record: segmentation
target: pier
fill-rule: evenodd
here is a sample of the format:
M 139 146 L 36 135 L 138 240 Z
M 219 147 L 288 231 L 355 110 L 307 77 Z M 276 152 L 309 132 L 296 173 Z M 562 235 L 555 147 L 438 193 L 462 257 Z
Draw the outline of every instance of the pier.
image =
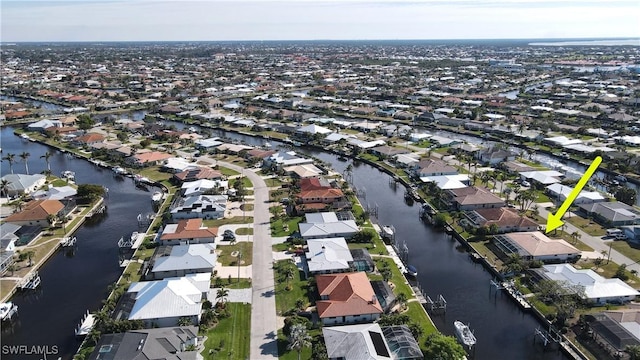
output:
M 64 237 L 60 242 L 61 247 L 71 247 L 76 245 L 77 240 L 75 236 L 73 237 Z
M 18 284 L 18 288 L 22 290 L 34 290 L 40 285 L 41 281 L 41 279 L 37 271 L 34 271 L 25 276 L 22 281 Z

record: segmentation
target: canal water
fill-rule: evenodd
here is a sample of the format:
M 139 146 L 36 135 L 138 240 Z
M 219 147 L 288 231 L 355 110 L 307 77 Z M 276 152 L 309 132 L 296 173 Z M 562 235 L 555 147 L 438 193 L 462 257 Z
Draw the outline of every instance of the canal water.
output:
M 49 346 L 48 359 L 71 359 L 80 344 L 74 337 L 74 331 L 87 309 L 93 312 L 101 308 L 101 302 L 108 294 L 108 285 L 115 282 L 121 273 L 118 262 L 119 255 L 117 241 L 122 236 L 128 236 L 138 229 L 136 217 L 140 213 L 146 214 L 152 212 L 151 193 L 136 187 L 130 178 L 115 178 L 111 170 L 100 168 L 86 161 L 70 157 L 44 145 L 24 140 L 14 135 L 12 127 L 3 127 L 0 134 L 2 156 L 11 153 L 18 155 L 25 151 L 29 153 L 28 164 L 30 173 L 38 173 L 46 169 L 46 163 L 41 156 L 48 150 L 55 154 L 50 160 L 52 172 L 57 175 L 66 170 L 75 171 L 77 183 L 102 184 L 110 190 L 106 200 L 107 210 L 105 214 L 94 216 L 73 234 L 78 238 L 76 250 L 68 253 L 59 249 L 39 270 L 42 281 L 39 290 L 17 293 L 11 300 L 19 306 L 19 315 L 12 325 L 2 324 L 2 338 L 3 352 L 0 358 L 21 360 L 42 359 L 43 355 L 31 354 L 11 355 L 4 352 L 6 345 Z M 18 160 L 13 166 L 15 173 L 25 173 L 24 163 L 16 156 Z M 8 163 L 2 160 L 1 175 L 10 173 Z

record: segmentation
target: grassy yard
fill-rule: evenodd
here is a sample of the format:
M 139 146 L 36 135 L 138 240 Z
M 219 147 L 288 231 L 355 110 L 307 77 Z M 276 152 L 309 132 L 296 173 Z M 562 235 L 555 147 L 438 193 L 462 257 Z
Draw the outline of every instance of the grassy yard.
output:
M 593 259 L 585 260 L 581 260 L 576 263 L 576 267 L 579 267 L 583 269 L 591 269 L 595 271 L 602 276 L 606 278 L 611 278 L 615 275 L 617 268 L 618 270 L 619 265 L 613 262 L 607 263 L 606 256 L 604 256 L 604 259 L 600 265 L 597 267 Z M 637 288 L 640 284 L 640 279 L 636 276 L 627 271 L 627 275 L 629 275 L 629 280 L 627 281 L 631 287 Z
M 161 182 L 167 181 L 172 178 L 173 175 L 171 173 L 163 172 L 160 171 L 160 166 L 153 166 L 142 169 L 138 172 L 141 176 L 149 178 L 149 179 L 154 181 Z
M 586 219 L 582 217 L 578 216 L 572 216 L 568 218 L 564 220 L 579 228 L 583 231 L 592 236 L 604 236 L 606 233 L 606 229 L 601 226 L 590 219 Z
M 250 351 L 249 347 L 250 339 L 251 304 L 233 303 L 227 303 L 230 313 L 230 317 L 221 319 L 215 327 L 202 334 L 207 336 L 204 349 L 201 353 L 205 360 L 222 358 L 243 360 L 249 358 Z
M 308 292 L 308 281 L 303 278 L 303 272 L 295 270 L 293 279 L 287 281 L 283 274 L 278 273 L 274 264 L 275 289 L 276 307 L 278 315 L 281 315 L 286 312 L 295 307 L 295 304 L 298 299 L 303 299 L 310 302 L 310 298 Z M 287 291 L 287 283 L 291 284 L 291 289 Z M 276 263 L 280 264 L 289 260 L 283 260 Z
M 409 302 L 405 314 L 409 315 L 410 319 L 420 324 L 423 328 L 424 332 L 420 339 L 416 339 L 420 345 L 424 344 L 427 338 L 430 334 L 438 332 L 435 326 L 430 319 L 422 306 L 419 302 Z
M 223 287 L 229 289 L 240 289 L 251 288 L 252 284 L 251 279 L 247 278 L 242 278 L 238 279 L 237 277 L 231 277 L 231 279 L 227 278 L 221 278 L 217 276 L 212 276 L 211 287 L 214 288 L 218 288 Z
M 542 191 L 536 191 L 536 197 L 535 202 L 538 203 L 542 203 L 551 202 L 551 199 Z
M 251 265 L 252 261 L 253 242 L 238 242 L 232 245 L 218 245 L 217 248 L 220 252 L 218 260 L 222 266 L 237 266 L 237 257 L 231 255 L 236 251 L 240 251 L 242 255 L 242 261 L 245 261 L 240 266 L 246 266 Z
M 557 229 L 546 235 L 552 239 L 563 239 L 577 248 L 582 251 L 593 251 L 593 248 L 592 248 L 579 240 L 572 238 L 571 234 L 566 232 L 562 230 L 557 230 Z
M 495 266 L 499 269 L 503 267 L 503 262 L 499 258 L 491 249 L 489 245 L 490 245 L 490 241 L 484 241 L 480 242 L 470 242 L 470 244 L 479 254 L 487 259 L 489 263 L 493 264 Z
M 303 221 L 303 217 L 299 216 L 298 217 L 288 218 L 281 218 L 277 220 L 272 220 L 271 225 L 271 236 L 276 237 L 288 236 L 299 230 L 298 229 L 298 224 Z
M 620 240 L 612 240 L 610 243 L 612 248 L 634 261 L 636 262 L 640 261 L 640 248 L 635 247 L 631 244 L 626 241 Z
M 240 228 L 236 229 L 235 233 L 238 235 L 253 235 L 253 228 L 245 227 L 247 228 Z
M 245 217 L 239 216 L 236 217 L 219 219 L 209 219 L 203 220 L 203 226 L 208 227 L 218 227 L 222 225 L 231 224 L 248 224 L 253 223 L 253 217 L 247 216 Z
M 278 352 L 280 360 L 298 360 L 298 355 L 297 351 L 292 351 L 287 349 L 288 343 L 287 337 L 284 334 L 282 329 L 278 330 L 277 340 Z M 311 347 L 303 348 L 300 354 L 300 360 L 307 360 L 311 359 L 312 354 Z M 309 335 L 317 334 L 318 330 L 314 331 L 309 331 Z
M 238 175 L 241 173 L 232 169 L 220 166 L 218 170 L 224 175 L 228 177 Z
M 376 269 L 381 269 L 385 263 L 388 265 L 391 270 L 392 274 L 390 281 L 395 285 L 394 292 L 396 295 L 401 293 L 405 293 L 409 297 L 411 296 L 412 290 L 408 284 L 404 276 L 395 264 L 392 259 L 388 258 L 382 258 L 378 257 L 373 259 L 376 265 Z
M 277 187 L 281 186 L 284 182 L 277 178 L 269 178 L 264 180 L 267 187 Z

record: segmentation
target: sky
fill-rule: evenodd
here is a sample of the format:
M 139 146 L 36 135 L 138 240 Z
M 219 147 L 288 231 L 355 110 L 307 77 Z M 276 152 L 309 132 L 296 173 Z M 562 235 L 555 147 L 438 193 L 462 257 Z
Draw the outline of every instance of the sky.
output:
M 283 1 L 260 0 L 94 0 L 52 1 L 19 0 L 0 0 L 0 40 L 4 42 L 41 41 L 203 41 L 230 40 L 349 40 L 382 39 L 470 39 L 601 38 L 640 37 L 640 2 L 636 0 L 343 0 L 293 0 Z

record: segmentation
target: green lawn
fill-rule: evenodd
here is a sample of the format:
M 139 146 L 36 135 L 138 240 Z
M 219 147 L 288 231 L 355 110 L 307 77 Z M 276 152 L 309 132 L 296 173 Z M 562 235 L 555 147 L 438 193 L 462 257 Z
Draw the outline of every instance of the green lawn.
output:
M 238 175 L 241 173 L 232 169 L 220 166 L 219 166 L 218 170 L 224 175 L 228 177 Z
M 303 279 L 303 272 L 295 270 L 293 279 L 289 282 L 291 286 L 291 290 L 286 290 L 287 285 L 287 281 L 283 274 L 279 274 L 274 264 L 275 290 L 277 313 L 280 315 L 293 308 L 298 299 L 303 299 L 307 301 L 310 301 L 307 289 L 308 281 Z M 280 264 L 289 260 L 283 260 L 276 263 Z
M 542 191 L 536 191 L 536 197 L 535 202 L 538 203 L 542 203 L 551 202 L 551 199 Z
M 173 175 L 171 173 L 163 172 L 160 171 L 160 166 L 150 166 L 152 167 L 147 167 L 140 170 L 139 173 L 141 176 L 149 178 L 151 180 L 159 182 L 167 181 L 172 178 Z
M 581 260 L 576 263 L 576 265 L 584 269 L 591 269 L 595 271 L 602 276 L 606 278 L 612 278 L 615 274 L 617 270 L 619 265 L 611 261 L 607 264 L 606 256 L 605 254 L 604 259 L 600 265 L 596 267 L 594 260 L 591 259 L 587 260 Z M 632 281 L 631 286 L 637 288 L 640 284 L 640 279 L 636 276 L 627 271 L 627 275 L 629 275 L 629 281 Z
M 423 328 L 424 332 L 421 338 L 417 340 L 420 345 L 424 344 L 428 335 L 438 332 L 435 326 L 427 315 L 427 314 L 423 307 L 418 301 L 408 303 L 408 308 L 405 313 L 413 320 L 420 324 Z
M 610 242 L 612 248 L 624 255 L 630 259 L 636 262 L 640 261 L 640 248 L 632 246 L 631 244 L 626 241 L 622 240 L 615 240 Z
M 249 216 L 244 217 L 240 216 L 235 217 L 219 219 L 209 219 L 203 220 L 203 226 L 208 227 L 218 227 L 222 225 L 231 224 L 248 224 L 253 223 L 253 217 Z
M 606 229 L 601 226 L 593 221 L 579 216 L 572 216 L 564 220 L 579 228 L 588 234 L 592 236 L 604 236 L 606 233 Z
M 264 180 L 268 188 L 269 187 L 278 187 L 282 185 L 284 183 L 277 178 L 269 178 Z
M 288 218 L 281 218 L 277 220 L 272 220 L 271 225 L 271 236 L 276 237 L 288 236 L 299 230 L 298 229 L 298 224 L 303 221 L 303 217 L 299 216 L 298 217 Z M 284 224 L 286 224 L 289 230 L 285 230 Z
M 238 235 L 253 235 L 253 228 L 252 228 L 246 227 L 248 228 L 239 228 L 235 230 L 235 233 Z
M 245 262 L 240 266 L 246 266 L 251 265 L 252 261 L 253 242 L 238 242 L 232 245 L 218 245 L 217 249 L 221 251 L 218 257 L 218 262 L 223 266 L 237 266 L 237 257 L 230 255 L 235 251 L 241 251 L 242 259 Z
M 583 251 L 592 251 L 594 249 L 579 240 L 576 241 L 571 235 L 571 234 L 561 230 L 557 230 L 557 229 L 546 235 L 552 239 L 563 239 L 580 250 Z
M 227 303 L 230 313 L 230 317 L 221 319 L 215 327 L 209 330 L 205 334 L 207 338 L 204 349 L 201 353 L 206 360 L 219 358 L 244 360 L 249 358 L 250 351 L 249 347 L 250 341 L 251 304 L 233 303 Z
M 288 343 L 287 337 L 284 334 L 282 329 L 279 329 L 278 332 L 277 340 L 279 359 L 282 360 L 298 360 L 298 355 L 297 351 L 292 351 L 287 349 Z M 300 360 L 307 360 L 311 359 L 312 354 L 311 347 L 303 348 L 300 354 Z M 313 331 L 309 331 L 310 336 Z
M 252 284 L 251 279 L 247 278 L 242 278 L 238 279 L 237 277 L 232 277 L 230 283 L 228 277 L 226 278 L 220 278 L 220 285 L 225 288 L 230 289 L 242 289 L 251 288 Z M 215 277 L 211 285 L 213 287 L 219 287 L 215 283 Z

